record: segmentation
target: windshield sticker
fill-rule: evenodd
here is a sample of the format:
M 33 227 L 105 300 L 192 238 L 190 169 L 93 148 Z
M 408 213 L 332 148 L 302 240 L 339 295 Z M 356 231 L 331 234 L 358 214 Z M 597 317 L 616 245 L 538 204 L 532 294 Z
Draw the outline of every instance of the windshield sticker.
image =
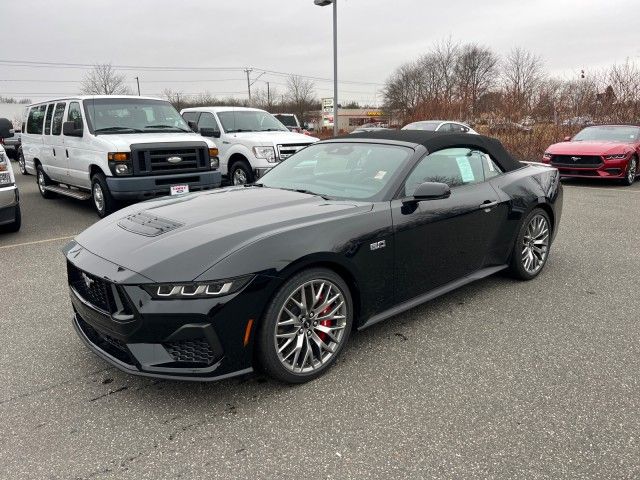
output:
M 474 174 L 469 161 L 468 157 L 456 157 L 457 162 L 463 182 L 467 183 L 475 180 Z
M 385 176 L 388 173 L 385 171 L 378 171 L 376 175 L 375 174 L 374 179 L 378 180 L 382 180 Z

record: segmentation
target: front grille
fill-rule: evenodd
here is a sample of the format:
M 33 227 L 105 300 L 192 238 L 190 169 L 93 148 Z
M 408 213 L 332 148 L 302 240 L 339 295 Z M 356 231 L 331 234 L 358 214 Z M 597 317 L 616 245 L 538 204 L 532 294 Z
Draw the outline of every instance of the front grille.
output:
M 98 277 L 82 271 L 69 262 L 67 262 L 68 281 L 70 285 L 84 301 L 105 312 L 112 312 L 114 304 L 113 298 L 113 294 L 110 283 Z
M 555 166 L 560 166 L 584 168 L 597 168 L 603 164 L 602 158 L 600 156 L 586 155 L 553 155 L 551 159 L 551 164 Z
M 294 154 L 298 151 L 304 148 L 310 144 L 308 143 L 302 143 L 298 144 L 281 144 L 277 145 L 278 151 L 278 155 L 281 161 L 288 158 Z
M 141 144 L 131 146 L 134 175 L 157 175 L 183 173 L 206 171 L 211 169 L 210 164 L 209 151 L 207 145 L 202 143 L 187 146 L 180 144 L 157 144 L 153 146 Z
M 164 343 L 164 346 L 175 362 L 197 364 L 209 366 L 215 361 L 215 354 L 208 341 L 204 338 L 183 340 Z

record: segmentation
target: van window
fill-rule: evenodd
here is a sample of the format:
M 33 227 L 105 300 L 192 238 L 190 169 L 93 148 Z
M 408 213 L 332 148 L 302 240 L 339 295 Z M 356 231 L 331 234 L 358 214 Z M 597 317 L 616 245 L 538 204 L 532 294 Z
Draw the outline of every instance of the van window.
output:
M 46 107 L 46 105 L 41 105 L 32 107 L 29 114 L 27 124 L 27 133 L 36 134 L 42 134 Z
M 51 133 L 53 135 L 60 135 L 62 130 L 62 125 L 64 116 L 64 112 L 66 107 L 66 103 L 57 103 L 56 106 L 53 117 Z
M 50 134 L 50 130 L 54 109 L 55 104 L 49 104 L 47 108 L 47 109 L 44 128 L 44 132 L 45 136 Z
M 80 106 L 78 102 L 70 102 L 67 117 L 67 121 L 74 122 L 74 129 L 82 129 L 83 127 L 82 116 Z
M 198 118 L 199 112 L 189 111 L 190 112 L 186 112 L 181 116 L 188 122 L 190 121 L 197 122 Z

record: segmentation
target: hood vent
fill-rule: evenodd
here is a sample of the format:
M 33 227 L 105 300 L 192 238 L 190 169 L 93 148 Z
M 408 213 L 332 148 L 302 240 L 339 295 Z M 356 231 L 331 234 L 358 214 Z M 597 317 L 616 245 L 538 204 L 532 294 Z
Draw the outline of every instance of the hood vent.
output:
M 118 222 L 118 226 L 130 232 L 150 237 L 158 236 L 183 226 L 183 224 L 156 216 L 147 212 L 139 212 L 125 217 Z

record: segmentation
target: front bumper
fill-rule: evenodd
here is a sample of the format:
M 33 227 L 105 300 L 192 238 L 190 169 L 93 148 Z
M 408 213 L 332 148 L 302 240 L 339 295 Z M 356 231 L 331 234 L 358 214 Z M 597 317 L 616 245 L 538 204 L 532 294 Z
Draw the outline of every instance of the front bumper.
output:
M 584 178 L 607 179 L 624 179 L 626 175 L 629 164 L 629 159 L 604 160 L 603 158 L 601 165 L 591 167 L 587 167 L 550 163 L 549 161 L 543 160 L 544 163 L 558 169 L 562 178 Z
M 73 325 L 82 341 L 96 354 L 119 369 L 128 373 L 161 378 L 202 381 L 211 381 L 252 372 L 254 330 L 270 295 L 272 279 L 258 275 L 241 291 L 227 296 L 208 299 L 155 300 L 139 285 L 150 282 L 143 277 L 97 257 L 76 245 L 71 249 L 67 248 L 70 296 L 73 309 Z M 91 280 L 91 288 L 83 283 L 82 272 Z M 89 290 L 103 287 L 102 293 Z
M 168 175 L 164 175 L 129 177 L 106 177 L 107 184 L 112 195 L 115 199 L 124 200 L 139 200 L 151 198 L 162 195 L 168 195 L 172 185 L 188 185 L 190 191 L 195 191 L 206 190 L 216 188 L 221 186 L 221 173 L 218 171 L 203 171 L 199 172 Z
M 14 184 L 10 186 L 0 188 L 0 225 L 3 225 L 13 223 L 16 219 L 17 210 L 19 206 L 19 193 L 17 188 Z

